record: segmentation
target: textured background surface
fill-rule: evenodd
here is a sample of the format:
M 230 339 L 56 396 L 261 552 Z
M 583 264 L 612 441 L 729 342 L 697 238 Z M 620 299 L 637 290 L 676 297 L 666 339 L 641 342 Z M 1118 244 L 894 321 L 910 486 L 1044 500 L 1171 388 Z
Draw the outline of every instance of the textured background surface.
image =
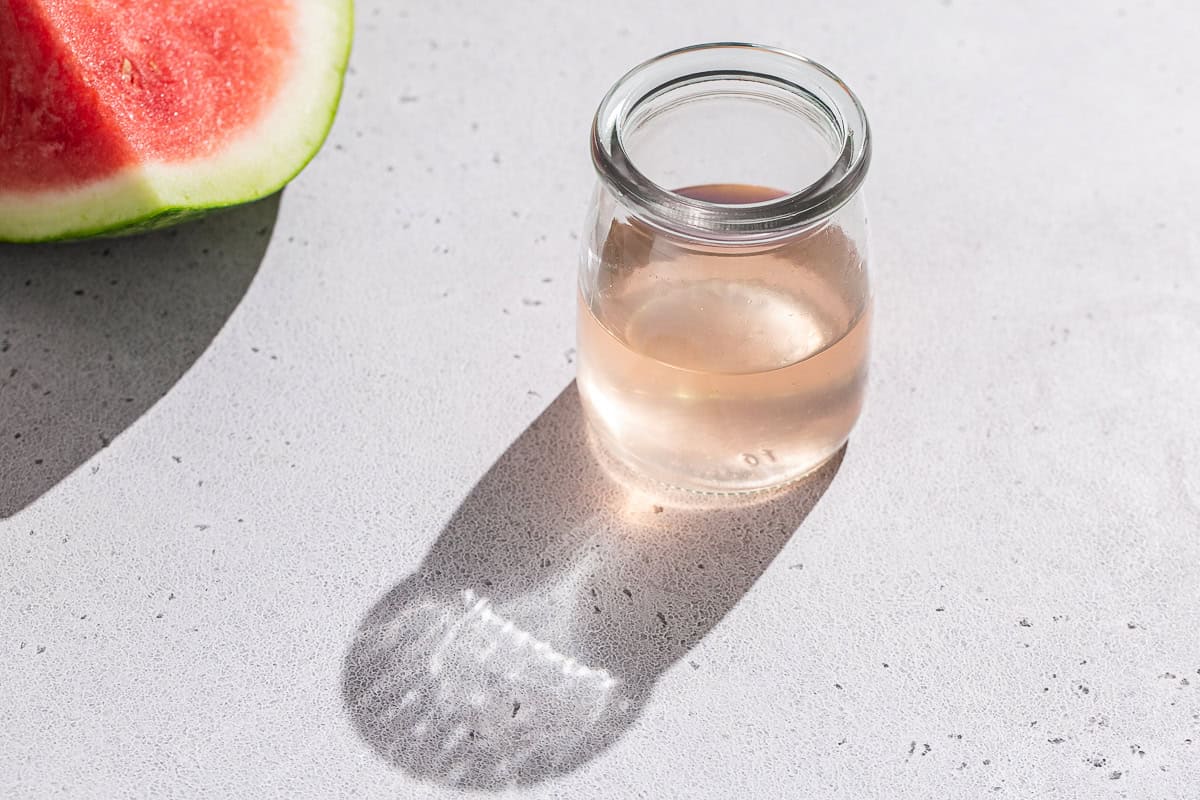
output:
M 282 197 L 169 234 L 63 248 L 0 248 L 0 795 L 7 797 L 454 797 L 454 785 L 516 780 L 518 797 L 1195 797 L 1200 780 L 1200 308 L 1198 12 L 1188 3 L 966 3 L 691 3 L 618 3 L 360 3 L 356 49 L 341 114 L 326 150 Z M 878 150 L 869 182 L 878 327 L 869 407 L 837 472 L 796 505 L 698 515 L 613 506 L 580 454 L 571 362 L 576 237 L 591 182 L 586 125 L 600 94 L 631 64 L 672 46 L 722 38 L 775 42 L 829 63 L 857 89 L 872 116 Z

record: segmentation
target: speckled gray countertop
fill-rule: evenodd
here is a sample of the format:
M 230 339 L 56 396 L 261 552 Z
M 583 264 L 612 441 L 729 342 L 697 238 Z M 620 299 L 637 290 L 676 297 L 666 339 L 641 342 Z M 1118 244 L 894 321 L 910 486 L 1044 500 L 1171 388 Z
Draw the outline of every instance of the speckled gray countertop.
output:
M 59 247 L 0 248 L 0 797 L 458 797 L 470 786 L 503 785 L 513 798 L 1200 797 L 1200 148 L 1200 12 L 1190 3 L 762 2 L 617 3 L 359 3 L 356 47 L 341 114 L 325 151 L 282 196 L 164 234 Z M 573 388 L 573 286 L 578 231 L 592 179 L 585 138 L 594 103 L 628 65 L 676 45 L 715 39 L 763 40 L 809 54 L 837 69 L 858 91 L 872 116 L 877 148 L 869 183 L 877 321 L 869 407 L 845 454 L 803 498 L 764 507 L 693 512 L 615 506 L 582 447 Z

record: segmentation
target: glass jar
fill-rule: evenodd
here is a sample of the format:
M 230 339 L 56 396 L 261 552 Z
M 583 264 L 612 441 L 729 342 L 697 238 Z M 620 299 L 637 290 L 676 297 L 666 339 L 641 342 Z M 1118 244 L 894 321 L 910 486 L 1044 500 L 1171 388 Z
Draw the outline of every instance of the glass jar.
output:
M 593 439 L 601 450 L 636 475 L 670 487 L 707 492 L 746 492 L 783 484 L 808 474 L 841 449 L 859 415 L 866 381 L 871 300 L 867 276 L 867 222 L 861 187 L 870 159 L 870 138 L 865 112 L 849 88 L 830 71 L 800 56 L 758 45 L 723 43 L 692 46 L 651 59 L 626 74 L 602 100 L 594 121 L 590 149 L 599 178 L 585 228 L 578 294 L 578 387 Z

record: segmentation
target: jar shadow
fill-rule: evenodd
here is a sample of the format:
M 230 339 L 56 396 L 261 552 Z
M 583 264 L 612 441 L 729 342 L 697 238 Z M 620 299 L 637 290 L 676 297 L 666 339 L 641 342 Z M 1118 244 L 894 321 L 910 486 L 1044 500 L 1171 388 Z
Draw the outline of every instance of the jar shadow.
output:
M 535 783 L 570 772 L 602 752 L 636 721 L 660 675 L 694 647 L 742 598 L 818 502 L 838 471 L 844 450 L 810 476 L 782 491 L 709 503 L 682 503 L 629 490 L 606 473 L 589 446 L 576 388 L 572 382 L 503 455 L 464 499 L 418 568 L 383 597 L 360 624 L 343 664 L 342 689 L 346 711 L 358 733 L 383 760 L 423 780 L 457 787 L 496 790 Z

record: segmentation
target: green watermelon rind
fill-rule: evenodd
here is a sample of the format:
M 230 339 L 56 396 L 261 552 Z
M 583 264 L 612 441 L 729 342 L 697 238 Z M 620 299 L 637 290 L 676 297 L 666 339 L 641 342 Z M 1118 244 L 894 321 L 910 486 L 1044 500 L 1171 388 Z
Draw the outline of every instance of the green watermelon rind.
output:
M 155 186 L 153 178 L 144 184 L 137 182 L 114 190 L 113 197 L 144 206 L 142 210 L 99 225 L 73 225 L 69 219 L 61 218 L 56 229 L 21 234 L 22 222 L 18 214 L 0 214 L 0 242 L 27 243 L 66 241 L 96 237 L 130 235 L 168 227 L 220 209 L 241 205 L 272 195 L 292 181 L 315 157 L 324 144 L 333 125 L 344 89 L 344 79 L 349 60 L 354 28 L 353 0 L 310 0 L 297 4 L 307 10 L 320 9 L 328 10 L 333 27 L 317 26 L 328 34 L 327 68 L 315 76 L 327 94 L 328 113 L 322 117 L 312 112 L 304 118 L 312 137 L 304 136 L 272 163 L 281 162 L 285 159 L 295 165 L 266 180 L 239 185 L 240 176 L 232 175 L 224 179 L 216 179 L 219 197 L 197 202 L 156 202 L 161 194 L 170 194 L 170 185 Z M 306 48 L 307 42 L 299 42 L 298 61 L 313 63 L 315 54 Z M 190 165 L 183 163 L 167 166 L 186 174 Z M 98 205 L 112 199 L 102 195 L 93 202 Z M 149 194 L 146 198 L 136 197 L 138 192 Z M 33 202 L 45 202 L 42 198 L 34 197 Z M 269 131 L 261 134 L 265 138 L 271 135 Z

